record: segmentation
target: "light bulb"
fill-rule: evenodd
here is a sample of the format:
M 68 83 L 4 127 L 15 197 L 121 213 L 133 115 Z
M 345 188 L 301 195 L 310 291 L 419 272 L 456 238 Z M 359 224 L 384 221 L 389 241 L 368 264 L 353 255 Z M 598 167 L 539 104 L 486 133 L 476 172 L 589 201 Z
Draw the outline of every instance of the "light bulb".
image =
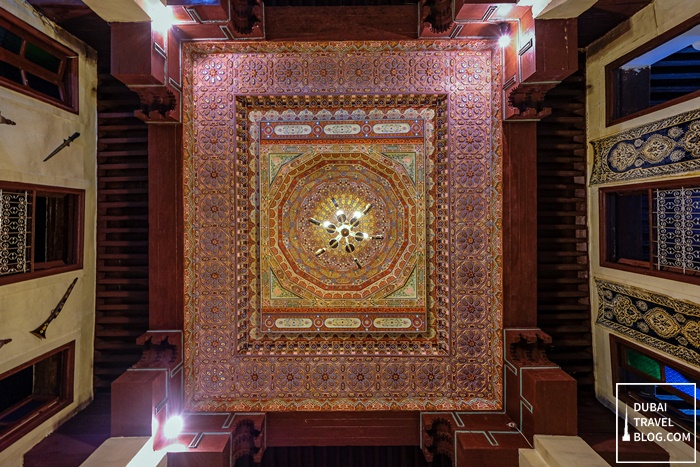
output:
M 163 434 L 168 438 L 175 438 L 179 435 L 182 430 L 184 424 L 183 420 L 181 416 L 174 416 L 168 419 L 163 428 Z

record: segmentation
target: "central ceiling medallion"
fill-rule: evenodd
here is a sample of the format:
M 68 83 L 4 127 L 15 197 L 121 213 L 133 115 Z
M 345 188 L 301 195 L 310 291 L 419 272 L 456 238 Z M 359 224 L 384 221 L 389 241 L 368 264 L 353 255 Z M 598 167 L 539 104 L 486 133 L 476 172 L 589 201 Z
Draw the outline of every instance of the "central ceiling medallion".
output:
M 264 153 L 261 176 L 267 183 L 261 186 L 261 235 L 269 241 L 261 242 L 261 330 L 265 332 L 424 332 L 427 322 L 425 215 L 425 185 L 421 177 L 424 172 L 424 161 L 414 153 L 388 154 L 378 153 L 369 148 L 363 152 Z
M 368 239 L 377 240 L 384 239 L 383 235 L 370 235 L 365 232 L 358 231 L 362 217 L 366 215 L 372 208 L 372 204 L 367 204 L 362 211 L 356 210 L 348 220 L 347 214 L 341 209 L 336 199 L 332 197 L 331 201 L 337 210 L 335 215 L 339 225 L 336 225 L 329 221 L 321 222 L 313 218 L 308 219 L 311 223 L 321 227 L 334 236 L 328 243 L 331 248 L 336 249 L 343 243 L 343 248 L 347 253 L 352 254 L 356 249 L 354 241 L 361 242 Z M 316 256 L 320 256 L 328 250 L 324 247 L 319 249 L 315 252 Z M 355 255 L 352 259 L 360 270 L 362 265 Z

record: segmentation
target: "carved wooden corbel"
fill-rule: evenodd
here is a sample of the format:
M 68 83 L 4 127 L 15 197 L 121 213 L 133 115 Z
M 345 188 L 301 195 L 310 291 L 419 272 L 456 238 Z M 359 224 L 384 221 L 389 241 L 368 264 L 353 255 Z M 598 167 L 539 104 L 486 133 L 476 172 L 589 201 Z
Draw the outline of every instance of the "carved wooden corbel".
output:
M 247 35 L 252 33 L 254 27 L 262 23 L 262 4 L 260 0 L 231 0 L 232 12 L 232 24 L 235 31 L 240 34 Z
M 518 111 L 518 114 L 510 118 L 512 119 L 541 119 L 551 114 L 552 109 L 544 105 L 546 93 L 557 85 L 557 82 L 548 82 L 544 83 L 522 83 L 511 90 L 508 94 L 508 105 Z
M 537 366 L 535 367 L 550 366 L 557 366 L 550 361 L 546 353 L 551 346 L 552 342 L 552 338 L 541 330 L 536 329 L 530 330 L 520 330 L 506 331 L 506 346 L 508 353 L 508 360 L 513 363 L 522 367 Z
M 423 430 L 422 434 L 422 447 L 423 453 L 427 462 L 432 462 L 436 455 L 447 456 L 454 464 L 454 449 L 455 443 L 454 434 L 455 428 L 452 423 L 448 418 L 450 413 L 439 414 L 421 413 Z
M 139 97 L 140 103 L 140 108 L 135 111 L 135 116 L 140 119 L 148 122 L 169 121 L 178 121 L 170 113 L 177 108 L 178 102 L 176 95 L 166 86 L 162 85 L 160 86 L 129 86 L 132 91 L 136 92 Z
M 143 353 L 140 360 L 132 366 L 132 368 L 145 369 L 149 369 L 166 368 L 170 369 L 175 368 L 182 362 L 181 334 L 177 332 L 148 332 L 137 338 L 137 344 L 144 347 Z
M 232 435 L 232 466 L 237 459 L 248 456 L 252 458 L 255 463 L 261 463 L 266 446 L 265 433 L 265 413 L 259 414 L 245 414 L 235 425 Z
M 430 25 L 430 28 L 433 33 L 442 33 L 448 31 L 453 25 L 453 19 L 452 0 L 422 0 L 421 3 L 421 21 Z

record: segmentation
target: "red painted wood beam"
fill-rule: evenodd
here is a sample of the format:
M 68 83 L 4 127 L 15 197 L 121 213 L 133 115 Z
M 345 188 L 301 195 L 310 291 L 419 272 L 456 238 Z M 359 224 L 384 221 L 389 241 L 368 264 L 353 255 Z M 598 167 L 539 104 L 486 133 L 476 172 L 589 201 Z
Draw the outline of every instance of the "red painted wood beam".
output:
M 150 123 L 148 129 L 149 234 L 149 326 L 151 330 L 182 330 L 184 325 L 183 294 L 184 256 L 181 227 L 183 220 L 182 197 L 182 124 Z
M 418 10 L 415 5 L 393 5 L 387 6 L 311 7 L 269 7 L 265 9 L 265 30 L 266 38 L 271 41 L 354 40 L 404 40 L 417 38 Z
M 537 170 L 536 164 L 537 154 L 536 122 L 504 122 L 503 129 L 503 270 L 504 310 L 504 327 L 533 327 L 537 325 Z
M 134 436 L 151 436 L 152 432 L 154 408 L 166 398 L 166 373 L 162 371 L 127 371 L 113 382 L 111 388 L 111 435 L 115 437 Z
M 164 51 L 157 48 L 157 41 L 151 28 L 151 22 L 138 22 L 134 23 L 111 23 L 111 64 L 110 68 L 111 74 L 128 86 L 135 85 L 145 85 L 164 84 L 166 59 Z
M 420 413 L 401 411 L 393 412 L 383 412 L 273 412 L 266 414 L 267 431 L 266 440 L 267 447 L 284 446 L 403 446 L 420 444 Z

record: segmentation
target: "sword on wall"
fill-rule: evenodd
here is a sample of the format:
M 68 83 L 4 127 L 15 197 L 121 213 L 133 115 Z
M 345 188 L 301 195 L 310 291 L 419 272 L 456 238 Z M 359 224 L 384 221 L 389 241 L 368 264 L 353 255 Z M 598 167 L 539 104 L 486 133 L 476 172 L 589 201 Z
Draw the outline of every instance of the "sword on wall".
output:
M 68 138 L 64 139 L 63 143 L 61 144 L 48 155 L 43 161 L 44 162 L 48 161 L 50 159 L 63 149 L 80 136 L 80 132 L 76 132 L 69 136 Z
M 29 332 L 41 339 L 46 339 L 46 331 L 49 325 L 60 313 L 64 305 L 72 291 L 78 279 L 77 276 L 70 285 L 56 307 L 52 310 L 49 317 L 38 327 L 34 330 Z

